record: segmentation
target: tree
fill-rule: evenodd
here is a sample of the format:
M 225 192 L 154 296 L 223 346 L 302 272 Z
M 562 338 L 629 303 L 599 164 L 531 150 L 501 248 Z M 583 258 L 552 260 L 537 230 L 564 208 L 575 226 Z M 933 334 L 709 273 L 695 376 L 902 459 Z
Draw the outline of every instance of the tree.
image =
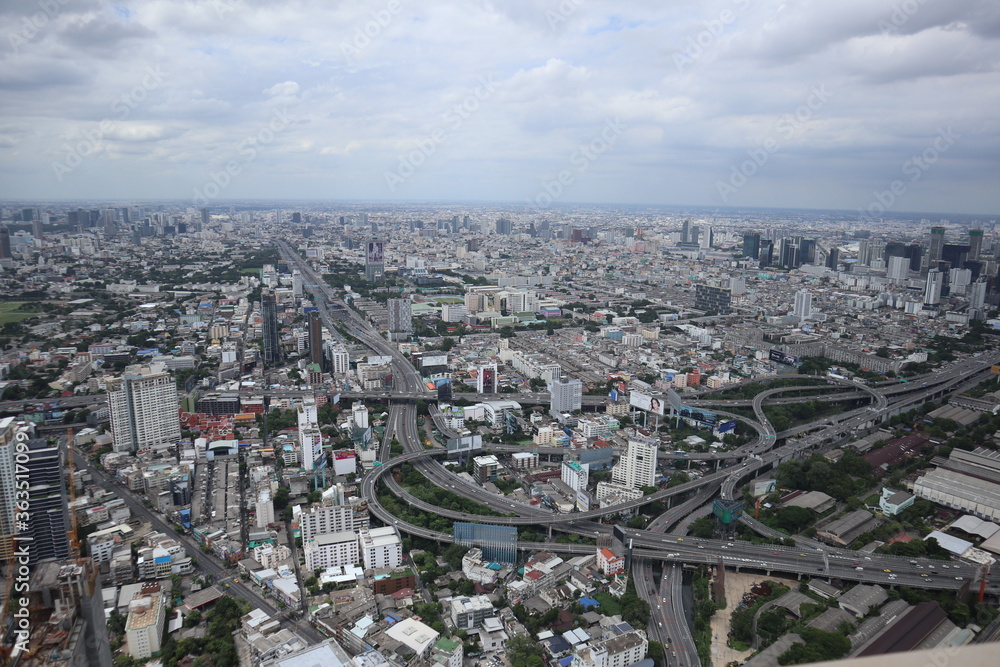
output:
M 532 640 L 529 636 L 518 635 L 506 642 L 505 646 L 511 667 L 544 667 L 543 652 L 541 645 Z
M 184 627 L 189 628 L 194 627 L 200 623 L 202 619 L 202 614 L 200 610 L 196 609 L 190 612 L 184 620 Z
M 289 491 L 287 487 L 280 487 L 275 493 L 273 500 L 273 505 L 275 509 L 279 511 L 284 509 L 288 505 L 289 495 Z

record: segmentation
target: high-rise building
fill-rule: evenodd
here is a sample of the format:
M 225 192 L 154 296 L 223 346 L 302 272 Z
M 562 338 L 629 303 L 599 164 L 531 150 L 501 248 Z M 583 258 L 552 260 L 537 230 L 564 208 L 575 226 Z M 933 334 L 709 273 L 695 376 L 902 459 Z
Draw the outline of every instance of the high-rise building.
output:
M 292 271 L 292 275 L 293 297 L 300 298 L 303 296 L 303 282 L 301 273 L 297 269 Z
M 347 350 L 338 344 L 332 341 L 328 341 L 325 345 L 330 364 L 331 372 L 336 375 L 346 374 L 349 370 L 349 354 Z
M 889 259 L 887 277 L 894 282 L 898 284 L 906 280 L 909 276 L 911 261 L 909 258 L 901 256 L 891 256 Z
M 9 229 L 4 225 L 0 225 L 0 259 L 12 259 L 12 254 Z
M 497 364 L 487 364 L 478 367 L 477 389 L 479 393 L 496 393 L 498 381 L 497 374 Z
M 412 316 L 412 304 L 409 298 L 394 298 L 388 300 L 387 304 L 388 310 L 388 322 L 389 338 L 394 341 L 401 340 L 407 340 L 411 338 L 413 333 Z
M 158 450 L 176 444 L 180 439 L 179 400 L 174 378 L 166 372 L 151 373 L 147 367 L 135 372 L 130 372 L 108 383 L 108 399 L 114 446 L 114 451 Z
M 910 261 L 910 270 L 914 272 L 920 272 L 922 265 L 922 256 L 923 254 L 922 249 L 918 243 L 912 243 L 907 248 L 905 255 Z
M 28 434 L 18 435 L 21 429 L 14 417 L 0 418 L 0 562 L 7 563 L 13 558 L 14 550 L 14 538 L 17 534 L 15 519 L 15 512 L 17 483 L 15 460 L 18 448 L 17 443 L 26 439 Z
M 758 259 L 759 256 L 761 240 L 760 233 L 754 232 L 746 232 L 743 237 L 743 242 L 742 253 L 744 257 Z
M 656 463 L 658 446 L 657 442 L 648 442 L 630 439 L 627 446 L 618 463 L 612 470 L 612 482 L 618 484 L 638 489 L 644 486 L 651 486 L 655 485 Z
M 761 239 L 759 245 L 759 252 L 758 256 L 760 269 L 772 266 L 774 261 L 774 244 L 772 240 L 768 239 Z
M 981 279 L 970 285 L 969 306 L 972 309 L 979 309 L 984 308 L 988 284 L 985 280 Z
M 281 359 L 281 355 L 277 315 L 277 304 L 274 292 L 266 289 L 262 294 L 263 346 L 263 356 L 264 364 L 269 367 L 277 365 Z
M 836 270 L 839 264 L 839 247 L 833 247 L 827 252 L 826 267 L 831 269 Z
M 65 559 L 69 554 L 68 530 L 70 526 L 67 497 L 63 480 L 64 465 L 62 444 L 58 440 L 52 445 L 47 438 L 32 438 L 26 441 L 28 461 L 23 464 L 27 469 L 31 506 L 26 530 L 20 530 L 21 539 L 30 540 L 31 546 L 29 556 L 30 564 L 47 558 Z
M 928 253 L 928 263 L 942 259 L 942 253 L 944 244 L 945 228 L 940 226 L 935 226 L 931 228 L 931 234 Z
M 561 376 L 552 380 L 548 387 L 550 394 L 550 410 L 555 413 L 566 413 L 582 409 L 582 381 L 576 378 L 571 379 L 566 376 Z
M 812 294 L 806 290 L 800 290 L 795 293 L 795 297 L 793 315 L 801 321 L 809 319 L 812 315 Z
M 317 407 L 315 398 L 303 398 L 302 402 L 297 408 L 297 421 L 299 442 L 303 467 L 307 471 L 312 471 L 323 463 L 322 434 L 319 428 Z
M 589 475 L 589 465 L 580 463 L 575 461 L 563 461 L 561 468 L 561 481 L 566 484 L 575 491 L 586 489 Z
M 731 296 L 729 288 L 718 287 L 699 283 L 695 285 L 695 309 L 722 315 L 731 313 Z
M 322 321 L 317 311 L 310 311 L 308 318 L 308 338 L 310 358 L 310 363 L 324 365 L 323 352 L 322 327 Z
M 714 243 L 714 235 L 712 227 L 708 226 L 704 228 L 699 244 L 702 249 L 709 249 L 713 247 Z
M 73 560 L 64 559 L 46 560 L 36 564 L 28 583 L 28 600 L 27 609 L 31 609 L 32 627 L 30 646 L 39 651 L 32 656 L 23 656 L 15 663 L 23 667 L 50 667 L 63 666 L 112 667 L 112 656 L 107 631 L 102 590 L 97 584 L 99 566 L 88 558 L 78 564 Z
M 937 269 L 931 269 L 928 273 L 926 281 L 923 301 L 924 305 L 936 305 L 940 303 L 945 274 Z
M 384 259 L 385 241 L 370 239 L 365 244 L 366 253 L 365 272 L 366 280 L 373 282 L 381 279 L 384 275 Z
M 968 261 L 979 261 L 981 253 L 983 238 L 984 233 L 982 229 L 969 229 L 969 245 L 970 249 L 968 255 Z
M 502 235 L 508 235 L 512 234 L 513 227 L 513 223 L 509 219 L 505 218 L 501 218 L 496 221 L 496 233 Z

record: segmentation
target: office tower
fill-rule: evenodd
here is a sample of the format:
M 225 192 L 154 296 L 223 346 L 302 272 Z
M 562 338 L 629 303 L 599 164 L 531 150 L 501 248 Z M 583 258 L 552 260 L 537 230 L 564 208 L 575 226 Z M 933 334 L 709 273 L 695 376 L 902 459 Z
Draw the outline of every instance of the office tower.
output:
M 412 304 L 409 298 L 390 298 L 387 303 L 388 309 L 388 319 L 389 339 L 393 341 L 400 341 L 409 340 L 412 336 L 413 331 L 412 316 Z
M 167 372 L 151 373 L 147 367 L 137 373 L 131 372 L 108 383 L 108 400 L 115 451 L 159 450 L 175 444 L 180 440 L 179 404 L 175 380 Z
M 931 227 L 931 234 L 928 253 L 928 259 L 929 263 L 942 259 L 942 254 L 944 243 L 945 228 L 940 226 Z
M 654 442 L 647 442 L 629 439 L 626 450 L 612 470 L 612 482 L 634 488 L 640 488 L 644 486 L 651 486 L 655 485 L 656 464 L 658 444 Z
M 858 258 L 858 265 L 865 266 L 870 266 L 872 257 L 872 252 L 871 243 L 868 239 L 864 239 L 859 242 Z
M 984 233 L 982 229 L 969 229 L 969 245 L 970 249 L 968 253 L 968 261 L 979 261 L 981 252 Z
M 829 251 L 827 255 L 825 267 L 835 270 L 838 268 L 839 262 L 839 247 L 832 247 Z
M 371 281 L 376 281 L 380 279 L 384 276 L 384 241 L 370 240 L 365 245 L 366 253 L 365 272 L 366 280 Z
M 294 298 L 301 298 L 303 295 L 303 285 L 301 273 L 297 269 L 292 271 L 292 293 Z
M 32 235 L 36 241 L 41 239 L 43 235 L 42 220 L 37 218 L 36 220 L 32 221 Z
M 714 243 L 714 236 L 712 228 L 709 226 L 704 229 L 700 242 L 700 247 L 703 249 L 709 249 L 713 247 Z
M 318 311 L 311 311 L 308 316 L 308 338 L 310 357 L 310 363 L 324 365 L 323 352 L 322 329 L 322 323 Z
M 696 292 L 695 299 L 695 309 L 706 312 L 710 312 L 721 315 L 728 314 L 731 312 L 731 294 L 729 288 L 717 287 L 699 283 L 695 285 Z
M 578 379 L 570 379 L 566 375 L 552 380 L 548 388 L 550 395 L 550 410 L 554 413 L 566 413 L 582 409 L 582 381 Z
M 30 438 L 26 443 L 28 458 L 26 464 L 31 502 L 27 530 L 19 531 L 26 541 L 30 539 L 31 546 L 29 560 L 32 564 L 47 558 L 65 559 L 69 554 L 69 544 L 67 532 L 70 526 L 67 497 L 63 481 L 64 462 L 62 453 L 63 449 L 60 441 L 50 445 L 47 438 Z
M 921 272 L 922 258 L 923 253 L 920 245 L 916 243 L 908 245 L 906 250 L 905 255 L 910 261 L 910 270 L 916 272 Z
M 513 231 L 513 222 L 505 218 L 501 218 L 497 220 L 495 225 L 496 233 L 502 235 L 511 235 Z
M 690 242 L 691 236 L 691 229 L 692 225 L 690 219 L 685 219 L 682 224 L 680 242 L 685 244 Z
M 892 257 L 905 257 L 907 245 L 898 241 L 893 241 L 886 243 L 883 254 L 883 256 L 887 266 L 888 265 Z
M 18 451 L 18 442 L 26 438 L 26 435 L 18 435 L 24 425 L 19 425 L 14 417 L 0 418 L 0 562 L 7 563 L 12 559 L 15 548 L 14 538 L 18 533 L 15 521 L 15 512 L 17 483 L 15 458 Z
M 266 290 L 262 293 L 263 345 L 263 361 L 266 366 L 275 366 L 281 361 L 281 354 L 278 327 L 276 298 L 272 290 Z
M 975 282 L 970 286 L 969 305 L 970 309 L 981 309 L 984 307 L 988 284 L 985 280 L 981 279 Z
M 773 263 L 774 245 L 773 241 L 768 239 L 761 239 L 759 242 L 759 252 L 758 256 L 760 268 L 770 267 Z
M 201 228 L 202 230 L 207 229 L 210 219 L 210 214 L 207 208 L 200 209 Z
M 761 238 L 759 233 L 753 232 L 744 233 L 743 240 L 742 253 L 744 257 L 758 259 L 761 245 Z
M 799 266 L 808 264 L 810 265 L 815 263 L 816 259 L 816 243 L 815 239 L 801 239 L 799 243 Z
M 12 258 L 10 235 L 8 227 L 4 225 L 0 225 L 0 259 L 8 259 Z
M 972 270 L 965 268 L 961 269 L 953 269 L 949 271 L 948 276 L 949 294 L 958 295 L 962 295 L 966 294 L 969 287 L 972 282 Z
M 478 367 L 477 389 L 479 393 L 488 393 L 492 394 L 497 392 L 497 368 L 496 364 L 489 364 Z
M 904 281 L 908 278 L 910 270 L 910 259 L 900 256 L 891 256 L 889 260 L 887 277 L 894 282 L 898 284 Z
M 931 269 L 928 273 L 925 287 L 923 305 L 936 305 L 940 303 L 944 279 L 945 274 L 937 269 Z
M 812 311 L 811 307 L 812 301 L 812 294 L 805 290 L 798 290 L 795 295 L 793 315 L 802 321 L 808 319 L 812 316 Z
M 453 393 L 452 382 L 449 378 L 445 380 L 439 380 L 437 384 L 437 401 L 440 403 L 450 403 L 453 398 Z

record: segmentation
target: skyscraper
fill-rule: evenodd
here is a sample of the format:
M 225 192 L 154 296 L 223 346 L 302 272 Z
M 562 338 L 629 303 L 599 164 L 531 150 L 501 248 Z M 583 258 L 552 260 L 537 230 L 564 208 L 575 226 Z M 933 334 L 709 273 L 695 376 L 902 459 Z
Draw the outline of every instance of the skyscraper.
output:
M 571 379 L 565 376 L 553 379 L 549 386 L 551 411 L 555 413 L 566 413 L 582 409 L 582 381 L 578 379 Z
M 14 549 L 14 538 L 17 533 L 15 522 L 15 508 L 17 483 L 15 462 L 17 435 L 19 430 L 15 417 L 0 418 L 0 562 L 7 563 L 13 557 Z
M 923 301 L 924 305 L 936 305 L 940 303 L 944 279 L 945 274 L 937 269 L 931 269 L 928 273 L 926 281 Z
M 323 354 L 322 327 L 321 319 L 317 311 L 310 311 L 308 318 L 308 338 L 310 357 L 310 363 L 324 365 Z
M 744 234 L 742 252 L 743 256 L 749 258 L 758 259 L 760 250 L 761 240 L 760 234 L 756 232 L 749 232 Z
M 981 279 L 972 284 L 970 287 L 969 306 L 972 309 L 980 309 L 984 307 L 988 284 L 985 280 Z
M 812 316 L 812 311 L 811 307 L 812 301 L 812 294 L 805 290 L 798 290 L 795 295 L 793 315 L 801 321 L 808 319 Z
M 111 381 L 108 386 L 108 400 L 115 451 L 128 451 L 162 449 L 177 443 L 180 439 L 179 401 L 174 378 L 166 372 L 152 373 L 146 368 L 137 373 L 132 372 Z
M 512 234 L 513 224 L 509 219 L 505 218 L 499 218 L 496 223 L 496 233 L 502 235 L 508 235 Z
M 983 237 L 983 229 L 969 229 L 969 243 L 970 249 L 968 255 L 968 261 L 979 261 L 982 247 Z
M 640 488 L 644 486 L 651 486 L 655 485 L 656 464 L 658 444 L 654 442 L 647 442 L 629 439 L 627 447 L 618 463 L 612 470 L 612 482 L 634 488 Z
M 0 225 L 0 259 L 8 259 L 12 258 L 10 235 L 8 227 L 4 225 Z
M 263 354 L 264 364 L 269 367 L 279 364 L 281 357 L 280 344 L 278 332 L 277 307 L 275 294 L 270 290 L 266 290 L 262 293 L 263 345 Z
M 301 449 L 301 457 L 305 471 L 313 471 L 322 461 L 322 434 L 319 428 L 317 407 L 315 398 L 305 398 L 302 403 L 297 409 L 297 420 L 299 441 Z
M 931 228 L 931 234 L 928 253 L 928 264 L 935 261 L 942 259 L 942 253 L 944 244 L 945 228 L 940 226 L 935 226 Z
M 897 256 L 891 256 L 889 260 L 887 277 L 895 283 L 900 283 L 906 280 L 909 275 L 911 260 L 905 257 Z
M 69 544 L 67 532 L 70 526 L 66 493 L 63 483 L 63 448 L 58 440 L 52 445 L 47 438 L 32 438 L 27 441 L 28 457 L 27 464 L 31 507 L 27 530 L 20 533 L 31 539 L 30 562 L 34 563 L 47 558 L 66 558 L 69 554 Z

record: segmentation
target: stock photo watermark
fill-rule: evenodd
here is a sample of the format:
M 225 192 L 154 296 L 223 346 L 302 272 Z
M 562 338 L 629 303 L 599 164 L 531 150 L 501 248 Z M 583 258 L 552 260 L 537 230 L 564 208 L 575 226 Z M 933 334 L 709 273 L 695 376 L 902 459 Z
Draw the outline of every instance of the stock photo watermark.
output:
M 356 26 L 350 41 L 342 41 L 339 46 L 341 54 L 351 67 L 356 65 L 355 59 L 389 27 L 395 17 L 401 13 L 403 6 L 401 0 L 389 0 L 384 8 L 371 12 L 371 20 L 366 21 L 363 25 Z
M 929 146 L 919 153 L 912 156 L 901 164 L 902 174 L 907 178 L 893 180 L 885 190 L 873 190 L 873 198 L 867 207 L 858 208 L 859 221 L 875 222 L 875 215 L 884 213 L 909 191 L 910 184 L 918 182 L 928 170 L 941 159 L 942 155 L 948 151 L 961 136 L 950 127 L 938 129 L 938 133 Z
M 703 29 L 693 36 L 688 37 L 683 51 L 675 52 L 673 59 L 679 72 L 698 61 L 706 52 L 713 47 L 729 26 L 733 25 L 738 19 L 737 12 L 729 8 L 720 11 L 717 17 L 702 22 Z M 750 0 L 731 0 L 737 11 L 744 11 L 750 6 Z
M 14 511 L 16 549 L 12 557 L 16 562 L 13 585 L 9 595 L 18 597 L 11 597 L 14 641 L 12 656 L 17 656 L 28 651 L 31 634 L 31 625 L 28 593 L 30 577 L 29 563 L 32 537 L 22 534 L 28 531 L 30 516 L 30 474 L 28 466 L 30 459 L 28 444 L 30 438 L 24 430 L 17 432 L 14 437 L 15 489 L 16 487 Z
M 877 21 L 877 25 L 882 35 L 899 35 L 901 27 L 907 23 L 929 0 L 902 0 L 904 1 L 893 5 L 892 11 L 887 19 L 882 17 Z
M 796 108 L 794 112 L 783 114 L 775 124 L 772 135 L 766 138 L 758 147 L 747 149 L 747 159 L 731 165 L 729 178 L 725 181 L 721 180 L 716 182 L 717 191 L 723 203 L 727 203 L 730 197 L 740 189 L 767 164 L 771 156 L 782 149 L 782 139 L 789 140 L 794 136 L 796 131 L 809 122 L 831 97 L 830 92 L 822 85 L 812 87 L 805 103 Z
M 501 85 L 490 76 L 480 78 L 478 86 L 460 102 L 442 114 L 442 120 L 448 125 L 436 127 L 424 137 L 414 140 L 414 149 L 403 155 L 398 155 L 398 163 L 395 169 L 384 171 L 384 177 L 391 192 L 404 183 L 433 155 L 437 152 L 439 146 L 450 138 L 449 129 L 452 133 L 458 130 L 464 122 L 480 109 L 481 103 L 487 100 Z
M 541 190 L 533 197 L 525 200 L 530 204 L 538 208 L 550 205 L 557 199 L 576 181 L 577 177 L 587 171 L 592 163 L 599 157 L 613 147 L 617 140 L 629 126 L 616 117 L 606 120 L 602 129 L 595 137 L 585 144 L 580 145 L 570 156 L 569 161 L 572 169 L 561 169 L 553 180 L 541 179 Z
M 70 0 L 38 0 L 36 4 L 38 11 L 21 17 L 16 29 L 8 32 L 8 40 L 15 55 L 20 55 L 21 48 L 25 46 L 50 24 Z
M 133 110 L 146 100 L 151 92 L 161 86 L 167 74 L 157 65 L 147 67 L 145 71 L 146 75 L 139 84 L 112 101 L 110 108 L 115 117 L 106 117 L 99 121 L 96 128 L 90 129 L 84 128 L 80 133 L 82 138 L 76 142 L 65 143 L 60 147 L 66 152 L 61 161 L 53 161 L 51 165 L 58 182 L 62 183 L 65 177 L 70 174 L 82 164 L 85 158 L 98 152 L 102 141 L 114 132 L 122 121 L 127 120 Z
M 272 143 L 278 134 L 285 129 L 295 120 L 295 116 L 286 109 L 275 110 L 267 124 L 255 134 L 248 136 L 237 145 L 237 152 L 242 158 L 229 160 L 219 171 L 210 170 L 206 182 L 199 188 L 194 188 L 192 201 L 195 206 L 202 207 L 219 197 L 225 189 L 231 185 L 235 177 L 239 176 L 245 167 L 256 160 L 261 149 Z
M 554 30 L 561 24 L 566 22 L 586 0 L 561 0 L 555 9 L 546 9 L 545 14 L 550 30 Z

